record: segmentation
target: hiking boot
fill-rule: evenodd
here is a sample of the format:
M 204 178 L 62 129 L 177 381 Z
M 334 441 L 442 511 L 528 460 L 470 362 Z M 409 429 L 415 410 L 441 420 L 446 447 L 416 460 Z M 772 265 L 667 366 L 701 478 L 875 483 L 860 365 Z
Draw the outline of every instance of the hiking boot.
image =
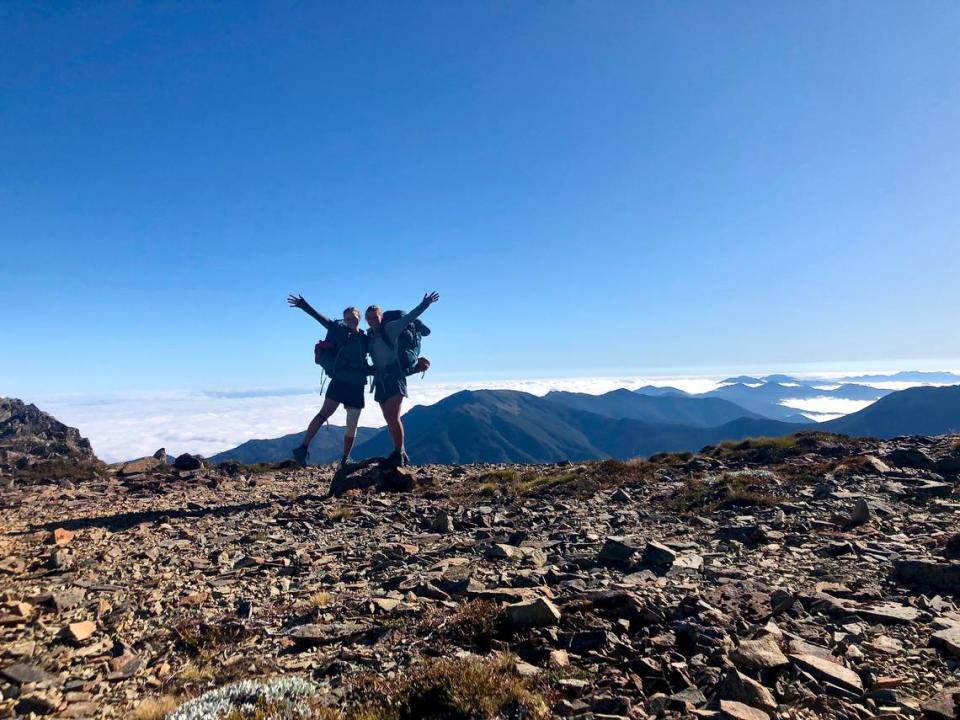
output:
M 400 466 L 407 467 L 411 465 L 410 459 L 405 450 L 406 449 L 401 449 L 401 459 Z
M 308 449 L 302 446 L 299 446 L 293 449 L 292 454 L 295 461 L 302 467 L 307 467 L 307 458 L 309 454 Z
M 397 468 L 401 466 L 403 462 L 402 450 L 397 449 L 392 452 L 385 460 L 383 464 L 385 468 Z
M 344 470 L 344 469 L 349 463 L 349 456 L 345 455 L 340 459 L 336 472 L 338 473 Z

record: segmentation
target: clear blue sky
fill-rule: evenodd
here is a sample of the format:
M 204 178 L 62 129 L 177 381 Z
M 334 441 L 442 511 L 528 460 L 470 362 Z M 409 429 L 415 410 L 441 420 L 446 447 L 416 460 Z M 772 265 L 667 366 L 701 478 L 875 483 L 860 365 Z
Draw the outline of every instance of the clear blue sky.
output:
M 296 291 L 332 315 L 348 304 L 411 307 L 430 289 L 443 297 L 424 319 L 437 330 L 425 349 L 438 375 L 538 375 L 630 369 L 960 356 L 960 291 L 960 5 L 955 2 L 763 2 L 92 3 L 5 2 L 0 7 L 0 395 L 140 389 L 295 385 L 315 375 L 310 353 L 321 329 L 283 300 Z

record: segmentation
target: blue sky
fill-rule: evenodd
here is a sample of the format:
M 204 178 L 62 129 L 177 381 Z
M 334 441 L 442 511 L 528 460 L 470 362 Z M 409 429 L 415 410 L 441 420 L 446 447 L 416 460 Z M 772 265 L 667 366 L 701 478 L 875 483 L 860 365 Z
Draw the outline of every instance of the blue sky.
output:
M 960 357 L 958 269 L 960 258 L 960 4 L 935 2 L 539 3 L 3 3 L 0 7 L 0 304 L 0 395 L 292 386 L 313 382 L 312 346 L 321 329 L 283 300 L 297 291 L 331 315 L 347 304 L 410 308 L 430 289 L 443 296 L 424 318 L 436 330 L 423 351 L 434 361 L 434 377 L 598 375 L 655 368 L 794 366 L 799 364 Z

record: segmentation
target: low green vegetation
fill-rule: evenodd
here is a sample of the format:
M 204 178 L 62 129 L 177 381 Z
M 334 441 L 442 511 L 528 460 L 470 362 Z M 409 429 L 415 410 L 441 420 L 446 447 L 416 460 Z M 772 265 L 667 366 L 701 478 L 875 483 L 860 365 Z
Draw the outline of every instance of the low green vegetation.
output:
M 590 495 L 604 489 L 648 480 L 652 478 L 654 465 L 644 460 L 629 461 L 607 460 L 588 463 L 578 467 L 545 466 L 541 469 L 522 472 L 514 470 L 496 470 L 475 477 L 476 489 L 475 494 L 486 497 L 518 498 L 543 494 L 582 497 Z
M 715 478 L 688 478 L 678 492 L 664 503 L 668 509 L 682 513 L 708 513 L 723 509 L 738 507 L 769 507 L 783 502 L 785 499 L 773 493 L 764 480 L 749 473 L 736 472 L 723 474 Z
M 361 675 L 348 681 L 348 696 L 334 708 L 323 705 L 324 697 L 311 682 L 298 678 L 276 678 L 264 682 L 248 681 L 214 690 L 189 702 L 168 716 L 180 720 L 199 720 L 214 707 L 232 706 L 217 716 L 225 720 L 393 720 L 499 720 L 503 718 L 538 720 L 549 716 L 548 702 L 535 682 L 517 674 L 515 657 L 507 655 L 430 660 L 414 665 L 392 678 L 371 674 Z M 169 706 L 165 704 L 145 706 L 144 720 L 158 720 L 166 715 L 157 715 L 154 711 L 168 710 Z

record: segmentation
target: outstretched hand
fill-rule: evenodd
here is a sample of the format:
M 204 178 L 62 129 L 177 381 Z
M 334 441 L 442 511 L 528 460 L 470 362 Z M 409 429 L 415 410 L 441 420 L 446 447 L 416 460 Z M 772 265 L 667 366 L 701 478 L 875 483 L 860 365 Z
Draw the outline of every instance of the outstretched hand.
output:
M 292 294 L 288 296 L 287 302 L 288 301 L 289 306 L 304 309 L 307 305 L 306 300 L 300 295 L 294 295 Z
M 433 291 L 424 295 L 423 303 L 428 306 L 438 301 L 440 297 L 437 292 Z

